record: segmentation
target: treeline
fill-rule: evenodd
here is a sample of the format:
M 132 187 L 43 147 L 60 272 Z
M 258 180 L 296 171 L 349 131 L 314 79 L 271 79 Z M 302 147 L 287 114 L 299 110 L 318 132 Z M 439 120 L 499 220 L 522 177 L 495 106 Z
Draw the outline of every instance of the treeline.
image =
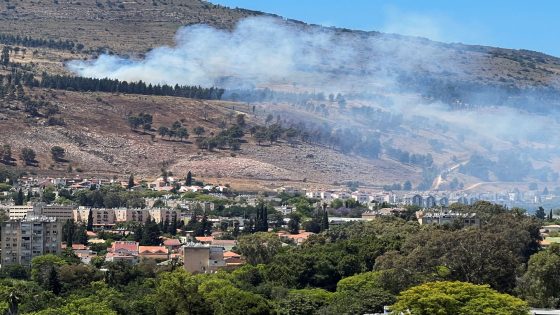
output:
M 97 91 L 102 92 L 153 95 L 172 96 L 199 99 L 220 100 L 225 90 L 213 87 L 209 88 L 205 88 L 198 86 L 182 86 L 178 85 L 172 86 L 166 84 L 162 85 L 157 85 L 147 84 L 143 81 L 133 82 L 122 81 L 115 79 L 110 79 L 106 78 L 102 79 L 70 76 L 64 75 L 50 75 L 44 72 L 41 77 L 41 81 L 37 80 L 33 80 L 33 86 L 36 87 L 67 90 L 74 91 Z
M 413 154 L 407 151 L 396 148 L 389 146 L 385 146 L 385 150 L 386 154 L 392 158 L 397 160 L 402 163 L 415 165 L 423 167 L 429 167 L 433 165 L 433 158 L 430 153 L 426 154 Z
M 306 102 L 312 100 L 321 101 L 325 101 L 327 98 L 324 93 L 312 93 L 306 92 L 300 93 L 286 92 L 274 91 L 268 88 L 263 89 L 240 89 L 228 90 L 224 95 L 225 100 L 249 102 L 269 102 L 278 101 L 294 103 Z
M 0 33 L 0 43 L 6 45 L 19 45 L 27 47 L 45 47 L 54 49 L 67 50 L 74 50 L 72 49 L 81 50 L 85 47 L 83 44 L 74 42 L 69 40 L 62 40 L 44 39 L 32 38 L 28 36 L 13 35 L 9 34 L 4 34 Z

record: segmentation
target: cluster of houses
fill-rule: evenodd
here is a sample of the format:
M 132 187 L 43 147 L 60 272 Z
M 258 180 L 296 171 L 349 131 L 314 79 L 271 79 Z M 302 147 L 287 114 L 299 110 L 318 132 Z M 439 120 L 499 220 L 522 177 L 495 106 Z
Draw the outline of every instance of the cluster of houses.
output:
M 52 186 L 72 190 L 89 189 L 106 185 L 118 185 L 124 188 L 129 188 L 129 182 L 112 179 L 92 177 L 84 177 L 77 175 L 73 177 L 39 177 L 25 176 L 18 179 L 18 186 L 24 190 L 39 194 L 45 187 Z M 204 191 L 208 192 L 225 193 L 229 191 L 229 187 L 222 185 L 185 185 L 185 180 L 180 180 L 174 177 L 159 177 L 153 181 L 145 182 L 135 181 L 132 190 L 137 189 L 149 189 L 155 191 L 170 191 L 175 190 L 180 193 L 189 192 L 200 192 Z
M 283 187 L 278 192 L 305 194 L 306 197 L 320 200 L 329 203 L 336 199 L 345 200 L 352 199 L 369 208 L 375 208 L 377 204 L 386 203 L 401 206 L 414 205 L 423 208 L 436 208 L 447 207 L 451 204 L 456 203 L 467 205 L 471 205 L 478 201 L 483 200 L 498 204 L 511 206 L 517 204 L 540 204 L 544 201 L 556 198 L 556 196 L 549 193 L 545 194 L 534 191 L 522 192 L 518 189 L 497 193 L 476 193 L 454 192 L 439 191 L 429 192 L 412 192 L 398 191 L 394 192 L 386 191 L 359 191 L 351 192 L 345 191 L 313 190 L 303 191 L 298 189 Z
M 100 209 L 41 203 L 35 203 L 21 206 L 9 205 L 0 206 L 0 208 L 10 219 L 1 223 L 1 258 L 0 265 L 19 264 L 29 266 L 34 257 L 51 253 L 59 253 L 66 248 L 62 235 L 63 225 L 69 220 L 86 224 L 90 216 L 94 231 L 88 231 L 88 244 L 105 243 L 104 239 L 98 239 L 95 231 L 102 230 L 118 233 L 124 232 L 115 227 L 119 222 L 133 222 L 144 223 L 150 218 L 157 223 L 186 219 L 185 214 L 176 209 L 164 208 L 130 209 Z M 182 263 L 185 269 L 190 272 L 214 272 L 219 268 L 225 268 L 245 263 L 239 254 L 232 252 L 236 240 L 219 240 L 219 231 L 211 236 L 205 237 L 194 237 L 187 235 L 164 240 L 162 246 L 141 246 L 138 242 L 122 241 L 114 241 L 108 249 L 104 259 L 108 262 L 125 261 L 131 263 L 137 263 L 145 259 L 154 260 L 159 263 Z M 71 249 L 85 264 L 89 263 L 97 254 L 88 246 L 80 244 L 72 244 Z

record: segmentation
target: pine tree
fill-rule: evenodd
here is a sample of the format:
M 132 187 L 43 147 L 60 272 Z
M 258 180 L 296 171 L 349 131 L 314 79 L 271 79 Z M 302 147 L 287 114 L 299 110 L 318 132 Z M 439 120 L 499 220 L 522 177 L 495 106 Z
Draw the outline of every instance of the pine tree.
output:
M 155 221 L 150 218 L 149 218 L 144 226 L 142 236 L 140 243 L 141 245 L 148 246 L 155 246 L 160 245 L 161 241 L 160 239 L 161 233 L 160 229 L 158 225 Z
M 139 242 L 143 241 L 142 240 L 143 234 L 143 226 L 144 225 L 140 224 L 135 228 L 134 233 L 134 241 Z
M 177 217 L 176 213 L 173 213 L 170 226 L 168 232 L 172 235 L 176 235 L 177 229 Z
M 328 213 L 326 209 L 323 212 L 323 214 L 321 224 L 321 230 L 324 231 L 329 229 L 329 222 Z
M 295 214 L 292 214 L 288 223 L 288 232 L 291 234 L 297 234 L 299 233 L 300 225 L 300 219 L 299 215 Z
M 543 207 L 539 207 L 536 212 L 535 215 L 535 217 L 539 219 L 544 220 L 546 217 L 545 211 Z
M 168 233 L 169 231 L 170 223 L 169 225 L 169 220 L 166 218 L 164 222 L 162 232 L 164 233 Z
M 548 217 L 548 221 L 553 221 L 553 213 L 552 209 L 550 209 Z
M 86 230 L 89 231 L 93 231 L 93 212 L 91 208 L 90 207 L 88 214 Z
M 21 187 L 18 191 L 18 192 L 14 201 L 15 205 L 23 205 L 24 199 L 24 195 L 22 190 Z
M 76 240 L 79 244 L 88 245 L 88 240 L 86 228 L 84 225 L 79 225 L 76 231 L 74 237 L 73 235 L 73 240 Z
M 192 174 L 190 170 L 187 174 L 185 184 L 187 186 L 192 186 Z
M 67 220 L 64 226 L 63 227 L 63 233 L 64 239 L 66 243 L 67 248 L 71 248 L 73 243 L 74 238 L 75 228 L 73 220 Z
M 234 228 L 232 234 L 233 237 L 237 238 L 239 235 L 240 234 L 239 223 L 238 221 L 234 221 Z
M 211 234 L 212 232 L 212 224 L 208 219 L 206 214 L 204 214 L 200 223 L 200 226 L 197 237 L 198 236 L 206 236 Z
M 130 189 L 132 189 L 134 186 L 134 177 L 132 173 L 129 177 L 127 188 Z
M 52 266 L 49 272 L 46 285 L 47 285 L 47 289 L 51 291 L 56 295 L 58 295 L 61 291 L 61 284 L 59 278 L 58 273 L 54 266 Z

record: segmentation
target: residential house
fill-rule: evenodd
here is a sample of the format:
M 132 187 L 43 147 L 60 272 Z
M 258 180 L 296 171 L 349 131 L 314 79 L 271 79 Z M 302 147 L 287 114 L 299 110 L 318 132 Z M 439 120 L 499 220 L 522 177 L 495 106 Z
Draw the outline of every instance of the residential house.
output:
M 151 259 L 159 261 L 163 261 L 169 259 L 169 251 L 167 247 L 163 246 L 139 246 L 139 257 L 143 259 Z
M 185 270 L 191 273 L 213 273 L 226 266 L 226 263 L 224 259 L 224 249 L 223 247 L 194 243 L 189 243 L 183 247 L 183 261 Z
M 115 241 L 109 249 L 106 255 L 106 261 L 111 262 L 115 262 L 122 261 L 132 263 L 138 263 L 139 247 L 139 243 L 132 241 Z

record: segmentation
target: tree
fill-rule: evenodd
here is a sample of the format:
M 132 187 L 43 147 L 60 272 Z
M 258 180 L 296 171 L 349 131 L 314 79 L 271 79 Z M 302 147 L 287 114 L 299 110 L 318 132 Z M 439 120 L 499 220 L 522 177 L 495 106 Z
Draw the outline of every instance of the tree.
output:
M 241 290 L 237 288 L 227 281 L 221 280 L 211 280 L 201 284 L 199 290 L 212 307 L 215 315 L 240 315 L 251 314 L 258 315 L 277 314 L 273 310 L 272 306 L 260 295 Z
M 541 220 L 544 220 L 546 218 L 546 214 L 544 209 L 543 207 L 539 207 L 536 211 L 535 213 L 535 217 Z
M 321 224 L 321 230 L 324 231 L 329 229 L 329 220 L 328 213 L 325 205 L 323 212 L 323 214 Z
M 391 308 L 392 313 L 409 313 L 417 315 L 447 314 L 468 315 L 490 314 L 503 315 L 526 315 L 529 311 L 527 303 L 510 295 L 499 293 L 486 285 L 475 285 L 468 283 L 455 281 L 457 282 L 431 282 L 416 286 L 400 293 L 395 304 Z
M 20 156 L 26 165 L 33 165 L 35 162 L 36 155 L 35 151 L 30 148 L 26 148 L 28 147 L 21 149 L 21 153 Z
M 394 303 L 395 299 L 393 295 L 379 288 L 368 288 L 367 290 L 359 291 L 349 291 L 337 292 L 332 295 L 331 303 L 323 309 L 325 314 L 364 314 L 383 313 L 383 307 Z
M 86 229 L 88 231 L 93 231 L 93 212 L 91 208 L 90 208 L 88 212 L 87 224 Z
M 72 245 L 74 240 L 75 229 L 75 225 L 73 220 L 67 220 L 65 224 L 63 226 L 63 239 L 66 243 L 67 248 L 71 248 Z
M 243 114 L 238 114 L 236 117 L 236 124 L 241 127 L 244 127 L 246 123 L 245 120 L 245 115 Z
M 168 232 L 172 235 L 176 235 L 177 231 L 177 214 L 175 213 L 173 213 L 171 223 L 169 227 L 169 231 Z
M 157 314 L 197 315 L 214 314 L 209 304 L 199 292 L 197 280 L 181 268 L 173 272 L 167 273 L 163 273 L 158 280 L 156 288 L 156 295 L 167 297 L 164 299 L 156 299 L 156 308 Z
M 279 308 L 282 314 L 317 314 L 319 309 L 320 310 L 331 303 L 332 299 L 332 293 L 322 289 L 303 289 L 299 290 L 290 290 L 286 296 L 279 301 Z M 339 312 L 338 314 L 343 314 Z
M 267 232 L 268 230 L 268 210 L 264 203 L 261 203 L 257 208 L 257 217 L 255 223 L 255 231 L 258 232 Z
M 75 231 L 75 234 L 73 238 L 73 240 L 76 240 L 78 244 L 88 245 L 88 241 L 87 230 L 86 226 L 82 224 L 81 223 Z
M 239 238 L 237 248 L 242 255 L 246 258 L 248 263 L 256 265 L 269 263 L 274 256 L 282 249 L 282 243 L 276 234 L 265 232 L 256 232 L 258 233 L 244 235 Z
M 163 138 L 168 135 L 169 135 L 169 128 L 168 128 L 164 126 L 160 126 L 158 129 L 158 134 Z
M 17 193 L 15 198 L 14 199 L 14 204 L 17 205 L 23 205 L 24 201 L 24 195 L 22 189 L 20 188 Z
M 203 128 L 204 127 L 198 126 L 194 128 L 193 131 L 197 136 L 198 137 L 199 137 L 205 133 L 205 129 Z
M 520 296 L 529 303 L 532 307 L 549 308 L 556 308 L 560 307 L 560 291 L 557 289 L 560 288 L 560 276 L 558 272 L 560 269 L 560 245 L 556 244 L 551 244 L 550 248 L 532 255 L 529 261 L 527 270 L 520 280 L 516 289 Z
M 289 233 L 294 234 L 299 234 L 300 225 L 300 221 L 301 219 L 299 215 L 295 213 L 291 213 L 293 214 L 290 214 L 290 219 L 288 223 L 288 229 Z
M 157 246 L 161 244 L 161 238 L 160 240 L 161 233 L 160 229 L 158 225 L 155 221 L 150 218 L 148 218 L 148 219 L 144 226 L 143 230 L 143 234 L 141 239 L 140 244 L 146 246 Z
M 182 127 L 178 129 L 177 130 L 176 134 L 180 139 L 180 141 L 183 141 L 183 139 L 188 138 L 189 135 L 187 129 L 183 127 Z
M 4 144 L 0 149 L 0 160 L 5 164 L 11 164 L 12 162 L 12 155 L 11 146 L 7 144 Z
M 51 266 L 48 276 L 47 282 L 46 285 L 46 289 L 51 291 L 56 295 L 58 295 L 61 291 L 61 284 L 59 279 L 57 270 L 56 270 L 55 266 Z
M 129 190 L 132 189 L 135 185 L 134 181 L 134 177 L 133 174 L 130 174 L 128 181 L 127 187 Z
M 193 180 L 191 171 L 188 171 L 186 178 L 185 185 L 188 186 L 192 186 Z
M 59 267 L 67 264 L 67 262 L 62 258 L 56 255 L 50 254 L 39 256 L 33 258 L 31 264 L 31 274 L 32 280 L 39 284 L 42 288 L 48 289 L 51 270 L 53 268 L 59 268 Z
M 51 153 L 52 157 L 55 162 L 59 162 L 64 161 L 65 153 L 65 149 L 59 146 L 53 146 L 51 149 Z

